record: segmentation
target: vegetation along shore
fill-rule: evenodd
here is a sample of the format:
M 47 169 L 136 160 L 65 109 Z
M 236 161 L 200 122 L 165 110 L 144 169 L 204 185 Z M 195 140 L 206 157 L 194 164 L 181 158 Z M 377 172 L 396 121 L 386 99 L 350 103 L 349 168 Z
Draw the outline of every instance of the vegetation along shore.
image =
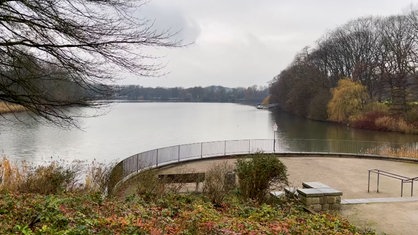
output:
M 418 78 L 416 73 L 418 45 L 416 36 L 418 28 L 418 11 L 412 11 L 406 14 L 386 17 L 369 17 L 353 20 L 331 31 L 318 40 L 314 47 L 306 47 L 297 55 L 292 63 L 275 77 L 270 88 L 271 101 L 278 104 L 281 109 L 300 116 L 318 120 L 325 120 L 342 123 L 357 128 L 418 134 Z
M 357 228 L 335 212 L 313 213 L 306 211 L 296 199 L 277 199 L 260 192 L 266 192 L 267 187 L 273 182 L 282 184 L 287 182 L 286 168 L 276 157 L 258 156 L 259 161 L 240 161 L 236 167 L 242 183 L 236 188 L 225 188 L 224 181 L 217 180 L 226 169 L 223 165 L 216 166 L 208 172 L 203 193 L 180 193 L 177 187 L 172 187 L 159 180 L 155 171 L 145 171 L 142 175 L 136 191 L 128 195 L 104 195 L 105 189 L 111 167 L 93 163 L 88 168 L 85 182 L 80 182 L 76 175 L 80 173 L 77 163 L 62 165 L 56 162 L 39 167 L 17 166 L 6 159 L 2 159 L 0 169 L 2 177 L 0 185 L 0 233 L 5 234 L 205 234 L 375 234 L 373 230 Z M 251 178 L 243 175 L 258 175 L 261 177 Z M 253 171 L 266 174 L 246 174 Z M 247 187 L 255 183 L 255 187 Z

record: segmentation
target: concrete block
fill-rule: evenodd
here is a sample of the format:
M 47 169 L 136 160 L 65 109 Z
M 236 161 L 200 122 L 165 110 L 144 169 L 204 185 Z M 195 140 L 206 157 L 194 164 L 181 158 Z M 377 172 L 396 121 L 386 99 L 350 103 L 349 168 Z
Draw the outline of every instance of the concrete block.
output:
M 320 182 L 302 182 L 303 189 L 304 188 L 330 188 L 329 186 L 324 184 Z
M 341 204 L 341 196 L 336 196 L 338 197 L 334 197 L 336 198 L 336 202 L 337 204 Z
M 320 204 L 321 202 L 321 198 L 319 197 L 307 197 L 306 199 L 306 203 L 307 205 Z
M 334 204 L 337 203 L 337 200 L 335 196 L 326 196 L 326 203 L 330 204 Z
M 341 191 L 331 188 L 318 188 L 317 190 L 321 192 L 325 195 L 330 196 L 341 196 L 343 193 Z
M 330 209 L 333 210 L 340 210 L 341 208 L 341 204 L 332 204 L 331 206 L 330 204 Z
M 314 204 L 316 205 L 312 205 L 308 206 L 308 208 L 317 212 L 318 212 L 322 210 L 322 206 L 319 204 Z
M 297 191 L 299 195 L 303 195 L 307 197 L 315 197 L 322 196 L 325 194 L 318 189 L 310 188 L 305 188 L 303 189 L 297 189 Z

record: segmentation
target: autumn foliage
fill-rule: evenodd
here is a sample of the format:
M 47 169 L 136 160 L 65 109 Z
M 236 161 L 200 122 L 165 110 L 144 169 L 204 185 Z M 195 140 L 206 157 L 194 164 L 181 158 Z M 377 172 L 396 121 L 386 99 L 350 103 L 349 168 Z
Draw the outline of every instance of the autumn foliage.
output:
M 369 97 L 368 98 L 367 88 L 359 83 L 347 78 L 345 79 L 339 80 L 337 87 L 332 89 L 332 97 L 328 105 L 328 111 L 329 119 L 333 121 L 340 122 L 344 123 L 349 121 L 350 116 L 360 113 L 363 109 Z

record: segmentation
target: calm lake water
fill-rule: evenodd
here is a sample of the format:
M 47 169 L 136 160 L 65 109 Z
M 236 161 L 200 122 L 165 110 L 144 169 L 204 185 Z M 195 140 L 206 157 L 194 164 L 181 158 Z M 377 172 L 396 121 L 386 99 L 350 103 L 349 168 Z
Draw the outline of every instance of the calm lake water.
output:
M 114 103 L 99 111 L 88 108 L 76 108 L 71 111 L 84 116 L 97 116 L 78 119 L 80 129 L 73 128 L 68 130 L 35 122 L 22 113 L 16 116 L 26 123 L 0 120 L 0 148 L 1 154 L 15 160 L 27 160 L 31 162 L 38 162 L 47 161 L 51 159 L 82 160 L 90 161 L 95 159 L 101 162 L 109 162 L 123 159 L 137 153 L 157 148 L 181 144 L 222 140 L 245 139 L 273 139 L 273 125 L 276 121 L 278 126 L 277 138 L 279 142 L 294 139 L 340 139 L 394 142 L 403 143 L 418 142 L 418 136 L 358 130 L 351 129 L 343 126 L 320 122 L 306 120 L 283 113 L 274 114 L 267 110 L 259 110 L 252 106 L 226 103 Z

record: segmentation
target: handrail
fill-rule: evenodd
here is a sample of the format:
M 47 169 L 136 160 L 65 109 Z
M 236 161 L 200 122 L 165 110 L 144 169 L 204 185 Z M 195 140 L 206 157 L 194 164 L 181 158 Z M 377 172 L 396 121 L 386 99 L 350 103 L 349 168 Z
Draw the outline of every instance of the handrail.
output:
M 403 197 L 403 185 L 406 183 L 410 183 L 411 185 L 411 198 L 413 195 L 413 191 L 414 181 L 418 181 L 418 177 L 409 177 L 401 175 L 386 171 L 377 169 L 369 169 L 368 172 L 368 192 L 370 192 L 370 177 L 371 173 L 376 173 L 377 175 L 377 185 L 376 192 L 379 192 L 379 189 L 380 175 L 387 176 L 387 177 L 397 179 L 401 181 L 401 197 Z
M 331 140 L 325 139 L 298 139 L 277 141 L 274 139 L 247 139 L 245 140 L 227 140 L 177 145 L 151 150 L 133 155 L 119 162 L 112 170 L 110 183 L 108 188 L 111 190 L 116 186 L 143 170 L 167 165 L 177 163 L 199 159 L 205 159 L 217 157 L 247 154 L 253 154 L 258 152 L 271 153 L 292 153 L 339 154 L 357 154 L 369 156 L 373 156 L 378 148 L 384 146 L 395 146 L 395 148 L 402 148 L 392 143 L 386 143 L 370 141 Z

